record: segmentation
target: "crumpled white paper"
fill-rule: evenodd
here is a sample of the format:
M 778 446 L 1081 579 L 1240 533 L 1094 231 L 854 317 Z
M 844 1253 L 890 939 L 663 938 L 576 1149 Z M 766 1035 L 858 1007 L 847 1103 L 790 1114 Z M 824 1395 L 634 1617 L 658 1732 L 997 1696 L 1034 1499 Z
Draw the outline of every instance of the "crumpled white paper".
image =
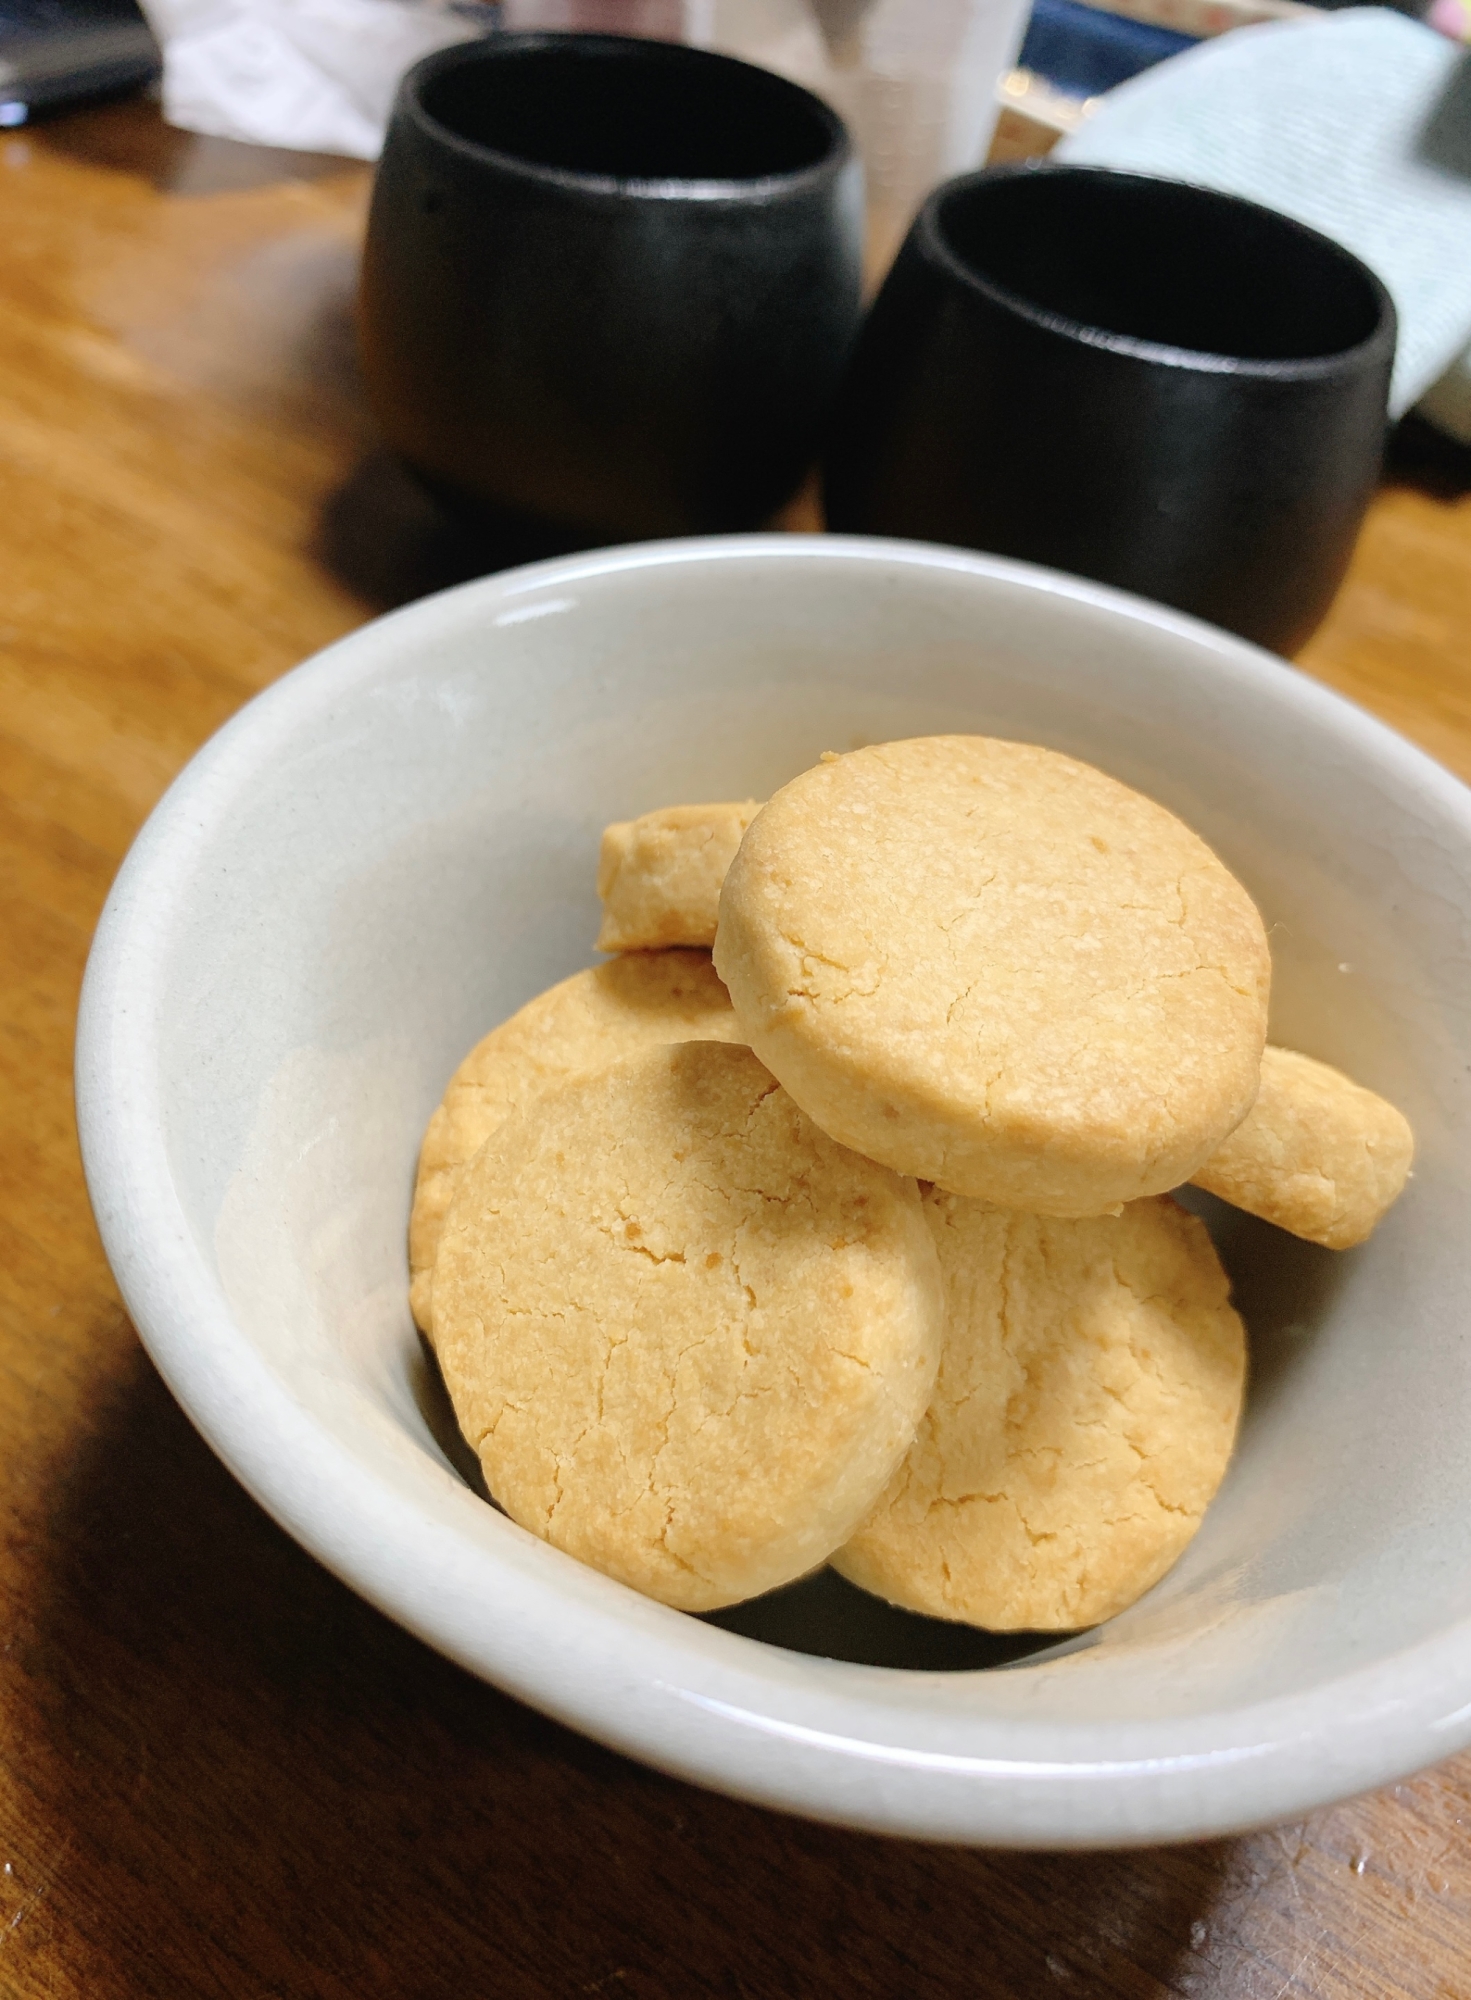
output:
M 163 114 L 169 123 L 194 132 L 284 148 L 376 159 L 399 79 L 407 68 L 433 49 L 476 36 L 493 25 L 494 10 L 473 0 L 141 0 L 163 52 Z

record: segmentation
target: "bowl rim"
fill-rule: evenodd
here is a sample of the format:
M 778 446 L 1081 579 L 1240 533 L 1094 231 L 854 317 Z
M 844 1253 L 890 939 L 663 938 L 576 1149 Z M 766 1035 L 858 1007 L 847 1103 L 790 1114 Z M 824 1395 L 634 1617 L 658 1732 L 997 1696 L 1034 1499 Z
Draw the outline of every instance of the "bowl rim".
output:
M 76 1041 L 76 1101 L 86 1181 L 107 1256 L 145 1347 L 196 1428 L 250 1493 L 293 1538 L 370 1603 L 473 1673 L 603 1743 L 680 1777 L 768 1806 L 886 1834 L 1007 1847 L 1071 1849 L 1215 1837 L 1296 1816 L 1440 1760 L 1471 1743 L 1471 1618 L 1309 1690 L 1168 1721 L 1098 1725 L 934 1716 L 892 1697 L 927 1677 L 806 1658 L 685 1619 L 514 1530 L 491 1554 L 475 1536 L 485 1505 L 441 1466 L 434 1482 L 378 1476 L 312 1418 L 234 1324 L 228 1302 L 191 1232 L 163 1143 L 156 1010 L 164 945 L 199 856 L 272 746 L 387 658 L 466 606 L 536 612 L 514 600 L 602 578 L 689 564 L 861 564 L 971 576 L 1059 598 L 1180 641 L 1199 658 L 1399 775 L 1459 821 L 1471 850 L 1471 791 L 1423 752 L 1343 697 L 1227 632 L 1108 587 L 1006 558 L 881 538 L 763 534 L 638 544 L 549 561 L 466 583 L 372 621 L 312 657 L 247 703 L 184 767 L 139 832 L 108 897 L 86 967 Z

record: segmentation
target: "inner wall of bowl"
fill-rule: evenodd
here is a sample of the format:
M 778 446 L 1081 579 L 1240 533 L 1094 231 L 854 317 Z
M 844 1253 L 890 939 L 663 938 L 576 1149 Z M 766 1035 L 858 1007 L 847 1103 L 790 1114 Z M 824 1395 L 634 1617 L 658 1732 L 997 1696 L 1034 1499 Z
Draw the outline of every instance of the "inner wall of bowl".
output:
M 834 149 L 836 125 L 807 94 L 773 74 L 717 56 L 647 42 L 579 36 L 475 47 L 433 71 L 420 86 L 420 101 L 427 114 L 462 139 L 541 166 L 620 180 L 746 180 L 793 173 L 821 162 Z
M 1051 169 L 969 183 L 941 200 L 937 222 L 943 240 L 959 261 L 983 279 L 1050 314 L 1102 331 L 1197 352 L 1261 361 L 1286 361 L 1340 353 L 1369 339 L 1379 321 L 1380 301 L 1364 274 L 1346 254 L 1282 218 L 1210 191 L 1137 176 Z
M 764 796 L 827 749 L 950 729 L 1041 740 L 1099 764 L 1181 812 L 1244 878 L 1269 922 L 1275 958 L 1274 1034 L 1385 1091 L 1416 1123 L 1420 1150 L 1414 1186 L 1368 1248 L 1335 1257 L 1206 1202 L 1252 1335 L 1252 1388 L 1239 1448 L 1223 1490 L 1182 1563 L 1139 1606 L 1038 1664 L 888 1678 L 933 1710 L 1074 1721 L 1191 1715 L 1301 1688 L 1384 1657 L 1471 1612 L 1466 1295 L 1468 960 L 1465 809 L 1427 795 L 1356 742 L 1352 715 L 1327 737 L 1302 706 L 1289 668 L 1254 668 L 1283 699 L 1240 693 L 1232 641 L 1186 640 L 930 553 L 928 565 L 760 554 L 666 561 L 655 590 L 638 568 L 472 587 L 354 639 L 351 675 L 319 672 L 316 703 L 237 789 L 165 968 L 167 1138 L 181 1199 L 241 1326 L 315 1420 L 367 1463 L 449 1480 L 432 1379 L 406 1309 L 405 1230 L 419 1138 L 449 1074 L 475 1039 L 545 985 L 594 959 L 596 842 L 603 823 L 682 798 Z M 475 1530 L 489 1550 L 522 1533 L 487 1507 Z M 710 1645 L 757 1644 L 710 1631 Z

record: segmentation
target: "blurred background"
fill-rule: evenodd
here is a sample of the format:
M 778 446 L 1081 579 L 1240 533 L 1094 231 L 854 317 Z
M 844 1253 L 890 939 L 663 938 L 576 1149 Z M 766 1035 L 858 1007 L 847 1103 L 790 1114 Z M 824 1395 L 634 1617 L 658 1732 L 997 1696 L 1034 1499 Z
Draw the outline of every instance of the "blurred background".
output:
M 1321 10 L 1300 0 L 145 0 L 0 0 L 0 127 L 17 127 L 71 103 L 161 84 L 170 123 L 217 136 L 374 158 L 397 77 L 416 57 L 447 40 L 504 30 L 597 31 L 681 41 L 731 53 L 781 72 L 825 97 L 847 119 L 863 155 L 869 184 L 871 263 L 886 266 L 920 198 L 942 178 L 980 163 L 994 143 L 997 157 L 1034 155 L 1081 125 L 1104 94 L 1152 66 L 1223 34 L 1272 20 L 1310 19 Z M 1471 0 L 1395 0 L 1395 8 L 1456 39 L 1471 36 Z

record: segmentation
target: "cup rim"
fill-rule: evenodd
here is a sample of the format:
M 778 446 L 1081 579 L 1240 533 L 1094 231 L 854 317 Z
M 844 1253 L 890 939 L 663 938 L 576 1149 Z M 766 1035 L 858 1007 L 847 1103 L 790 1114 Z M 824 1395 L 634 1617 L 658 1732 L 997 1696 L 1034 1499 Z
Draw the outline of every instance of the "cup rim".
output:
M 855 156 L 846 122 L 822 98 L 789 79 L 722 52 L 649 38 L 611 34 L 523 30 L 498 32 L 435 50 L 408 69 L 400 83 L 392 120 L 408 118 L 424 136 L 475 162 L 529 183 L 567 193 L 669 201 L 732 202 L 802 193 L 841 171 Z M 465 137 L 429 111 L 422 96 L 426 85 L 446 72 L 486 62 L 508 60 L 539 50 L 572 49 L 585 55 L 642 52 L 646 61 L 692 69 L 740 71 L 760 79 L 762 86 L 803 101 L 827 130 L 828 145 L 818 159 L 795 169 L 742 178 L 625 177 L 554 166 Z
M 1300 383 L 1358 373 L 1381 360 L 1391 364 L 1397 340 L 1397 315 L 1392 297 L 1378 275 L 1350 250 L 1314 228 L 1258 202 L 1197 183 L 1119 169 L 1044 160 L 995 165 L 945 181 L 927 197 L 914 224 L 913 235 L 925 255 L 965 287 L 1030 324 L 1079 344 L 1120 356 L 1198 374 L 1221 374 L 1265 381 Z M 1361 278 L 1379 307 L 1374 327 L 1361 341 L 1322 354 L 1280 358 L 1245 357 L 1119 333 L 1049 309 L 978 270 L 951 247 L 944 234 L 942 211 L 948 203 L 973 188 L 1041 176 L 1167 187 L 1211 205 L 1248 212 L 1352 270 Z

